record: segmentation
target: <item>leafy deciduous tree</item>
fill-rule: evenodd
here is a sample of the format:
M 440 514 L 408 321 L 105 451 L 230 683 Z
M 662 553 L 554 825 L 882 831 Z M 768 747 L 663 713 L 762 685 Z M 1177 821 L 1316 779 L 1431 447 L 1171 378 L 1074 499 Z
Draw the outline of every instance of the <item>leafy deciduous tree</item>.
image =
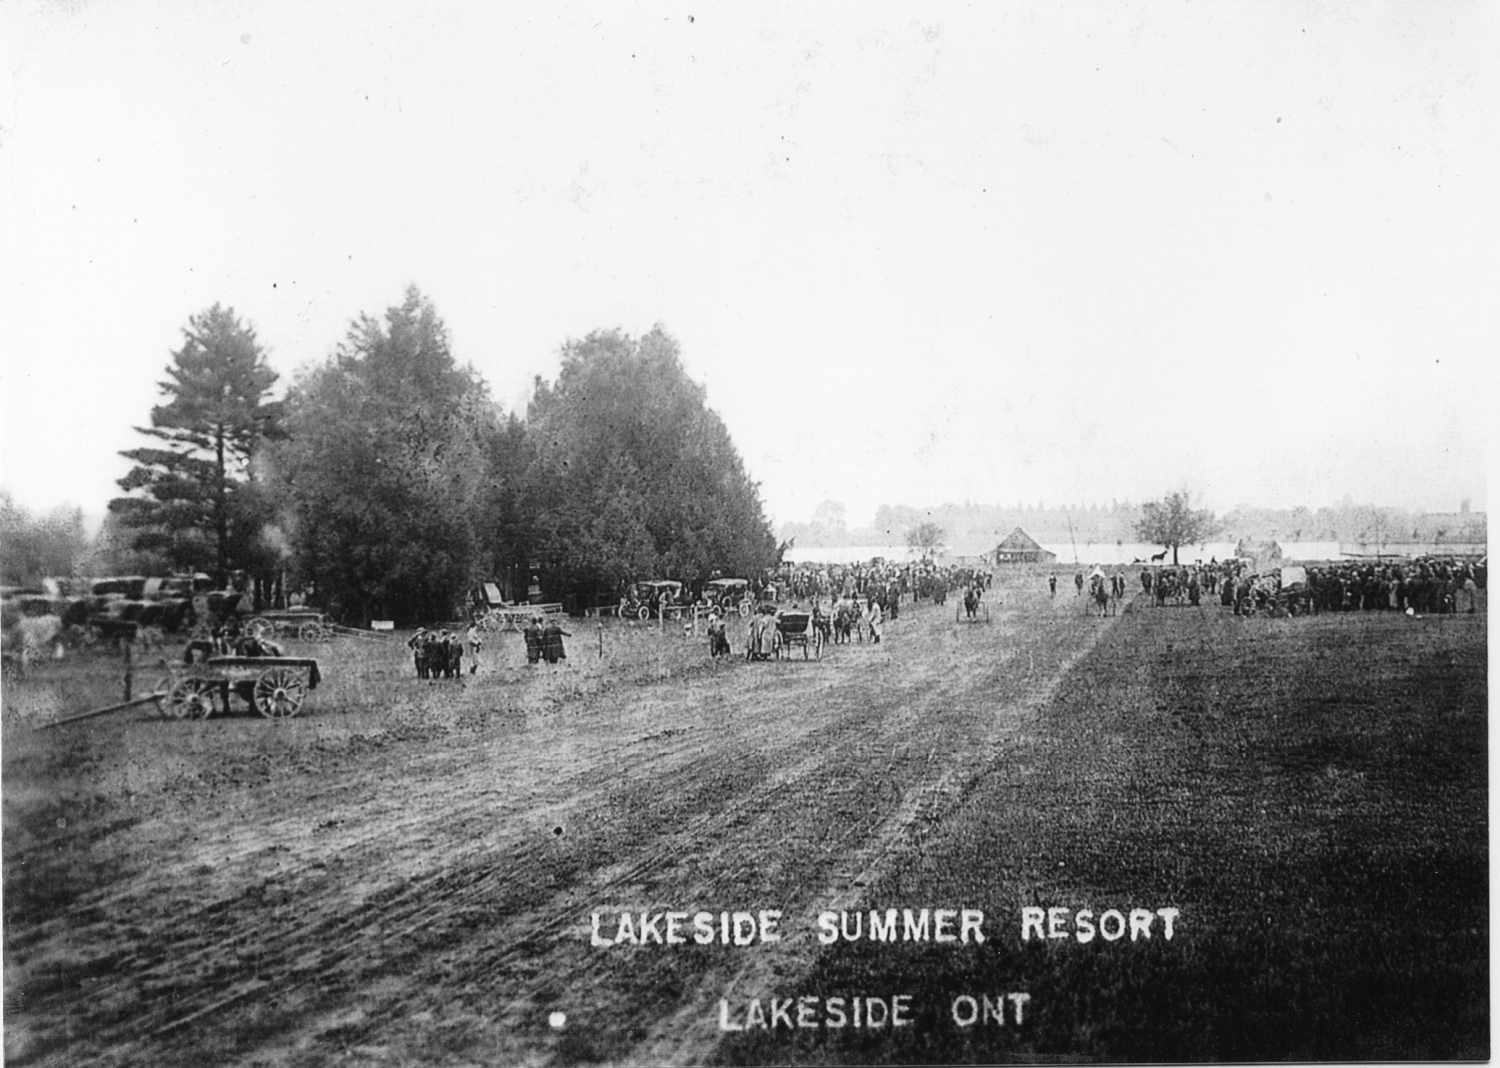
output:
M 1217 531 L 1218 525 L 1212 512 L 1192 508 L 1190 495 L 1185 491 L 1174 491 L 1159 501 L 1146 503 L 1142 509 L 1142 515 L 1135 525 L 1136 536 L 1144 541 L 1169 547 L 1172 552 L 1174 567 L 1178 562 L 1178 551 L 1181 545 L 1202 542 Z
M 946 546 L 946 533 L 940 524 L 932 521 L 924 521 L 909 530 L 907 536 L 908 547 L 920 553 L 925 560 L 941 553 Z
M 59 508 L 38 516 L 16 502 L 8 492 L 0 490 L 0 570 L 0 581 L 6 585 L 35 586 L 43 577 L 71 575 L 89 550 L 89 542 L 81 510 L 76 508 Z
M 345 340 L 327 362 L 300 377 L 288 399 L 288 440 L 273 458 L 277 479 L 289 502 L 285 521 L 301 578 L 312 585 L 317 600 L 339 615 L 353 618 L 446 619 L 479 568 L 475 522 L 484 484 L 486 440 L 496 432 L 496 413 L 477 374 L 455 364 L 446 329 L 430 300 L 410 286 L 401 305 L 389 309 L 382 321 L 364 314 L 352 323 Z
M 538 381 L 528 414 L 528 432 L 535 449 L 532 484 L 538 520 L 536 550 L 546 569 L 550 596 L 598 603 L 615 598 L 625 580 L 667 576 L 688 582 L 707 579 L 713 571 L 750 576 L 775 563 L 777 551 L 759 496 L 721 419 L 707 407 L 704 389 L 686 376 L 676 342 L 659 326 L 637 340 L 617 331 L 601 331 L 564 344 L 561 369 L 555 384 Z

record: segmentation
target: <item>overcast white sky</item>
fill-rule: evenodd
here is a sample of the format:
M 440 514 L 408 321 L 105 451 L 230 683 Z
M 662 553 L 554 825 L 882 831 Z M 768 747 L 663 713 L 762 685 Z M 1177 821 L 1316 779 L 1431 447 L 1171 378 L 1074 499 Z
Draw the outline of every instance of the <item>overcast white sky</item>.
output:
M 534 375 L 554 375 L 560 342 L 598 327 L 668 328 L 731 431 L 775 521 L 807 518 L 823 498 L 841 499 L 858 525 L 881 503 L 1141 500 L 1186 483 L 1212 507 L 1335 503 L 1341 497 L 1422 508 L 1485 507 L 1490 370 L 1497 345 L 1500 4 L 1472 3 L 829 4 L 637 5 L 183 2 L 29 3 L 0 4 L 0 310 L 4 433 L 0 483 L 36 509 L 69 501 L 102 512 L 186 318 L 219 300 L 252 322 L 282 374 L 327 355 L 358 312 L 382 312 L 414 281 L 435 300 L 456 345 L 508 407 L 523 407 Z

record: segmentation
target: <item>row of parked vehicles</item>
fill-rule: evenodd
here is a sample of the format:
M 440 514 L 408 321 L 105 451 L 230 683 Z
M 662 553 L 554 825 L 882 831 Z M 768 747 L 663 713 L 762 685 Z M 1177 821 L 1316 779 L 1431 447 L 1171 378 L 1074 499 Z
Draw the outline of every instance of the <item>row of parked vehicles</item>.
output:
M 308 642 L 331 638 L 334 629 L 323 614 L 313 609 L 300 608 L 254 613 L 252 600 L 244 591 L 216 588 L 211 576 L 199 573 L 161 577 L 123 576 L 90 579 L 48 578 L 35 588 L 0 587 L 0 611 L 6 631 L 22 620 L 55 620 L 59 637 L 111 641 L 136 639 L 148 627 L 163 635 L 186 634 L 237 618 L 246 632 L 263 638 L 294 636 Z
M 650 580 L 633 584 L 621 599 L 618 609 L 619 618 L 645 621 L 655 618 L 675 619 L 692 610 L 694 606 L 683 583 L 673 580 Z M 754 609 L 755 598 L 748 580 L 739 578 L 718 578 L 705 583 L 699 605 L 717 609 L 722 613 L 749 617 Z
M 200 617 L 212 612 L 233 612 L 242 595 L 233 591 L 215 591 L 210 576 L 198 574 L 161 577 L 122 576 L 94 579 L 48 578 L 35 588 L 0 588 L 0 599 L 7 628 L 20 619 L 55 618 L 62 629 L 76 628 L 102 638 L 133 637 L 141 627 L 154 627 L 167 634 L 189 629 Z

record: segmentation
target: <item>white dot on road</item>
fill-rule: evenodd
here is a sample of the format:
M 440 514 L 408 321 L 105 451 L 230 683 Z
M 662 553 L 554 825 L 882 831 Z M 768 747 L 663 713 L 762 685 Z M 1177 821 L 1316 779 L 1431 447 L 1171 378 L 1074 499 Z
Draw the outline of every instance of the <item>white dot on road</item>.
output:
M 554 1011 L 549 1016 L 549 1024 L 554 1029 L 560 1030 L 565 1027 L 567 1018 L 565 1013 L 560 1011 Z

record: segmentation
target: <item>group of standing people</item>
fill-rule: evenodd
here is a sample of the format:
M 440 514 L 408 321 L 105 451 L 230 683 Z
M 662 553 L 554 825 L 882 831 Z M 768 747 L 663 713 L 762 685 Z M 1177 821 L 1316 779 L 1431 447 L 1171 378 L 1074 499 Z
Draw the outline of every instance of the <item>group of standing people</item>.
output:
M 1091 595 L 1096 585 L 1103 584 L 1110 598 L 1117 600 L 1122 599 L 1127 591 L 1127 584 L 1124 574 L 1118 571 L 1107 575 L 1101 566 L 1096 564 L 1086 579 L 1084 570 L 1077 570 L 1074 576 L 1074 583 L 1077 596 L 1083 596 L 1087 581 Z M 1049 573 L 1048 578 L 1049 596 L 1056 599 L 1058 577 L 1055 573 Z
M 471 623 L 463 634 L 444 628 L 419 628 L 406 643 L 413 654 L 416 673 L 419 679 L 462 678 L 464 652 L 469 654 L 469 674 L 476 674 L 479 667 L 479 655 L 483 646 L 483 635 L 477 623 Z M 528 668 L 542 662 L 555 665 L 567 660 L 563 638 L 570 636 L 553 617 L 545 620 L 539 615 L 533 617 L 522 630 Z
M 538 615 L 532 617 L 522 632 L 526 650 L 527 666 L 532 668 L 542 661 L 554 666 L 567 659 L 563 638 L 571 635 L 562 629 L 555 616 L 543 617 Z
M 463 660 L 466 646 L 471 655 L 469 672 L 474 675 L 478 668 L 478 656 L 482 643 L 477 627 L 471 624 L 464 636 L 445 628 L 420 628 L 407 642 L 408 648 L 412 650 L 417 677 L 428 680 L 462 678 Z

